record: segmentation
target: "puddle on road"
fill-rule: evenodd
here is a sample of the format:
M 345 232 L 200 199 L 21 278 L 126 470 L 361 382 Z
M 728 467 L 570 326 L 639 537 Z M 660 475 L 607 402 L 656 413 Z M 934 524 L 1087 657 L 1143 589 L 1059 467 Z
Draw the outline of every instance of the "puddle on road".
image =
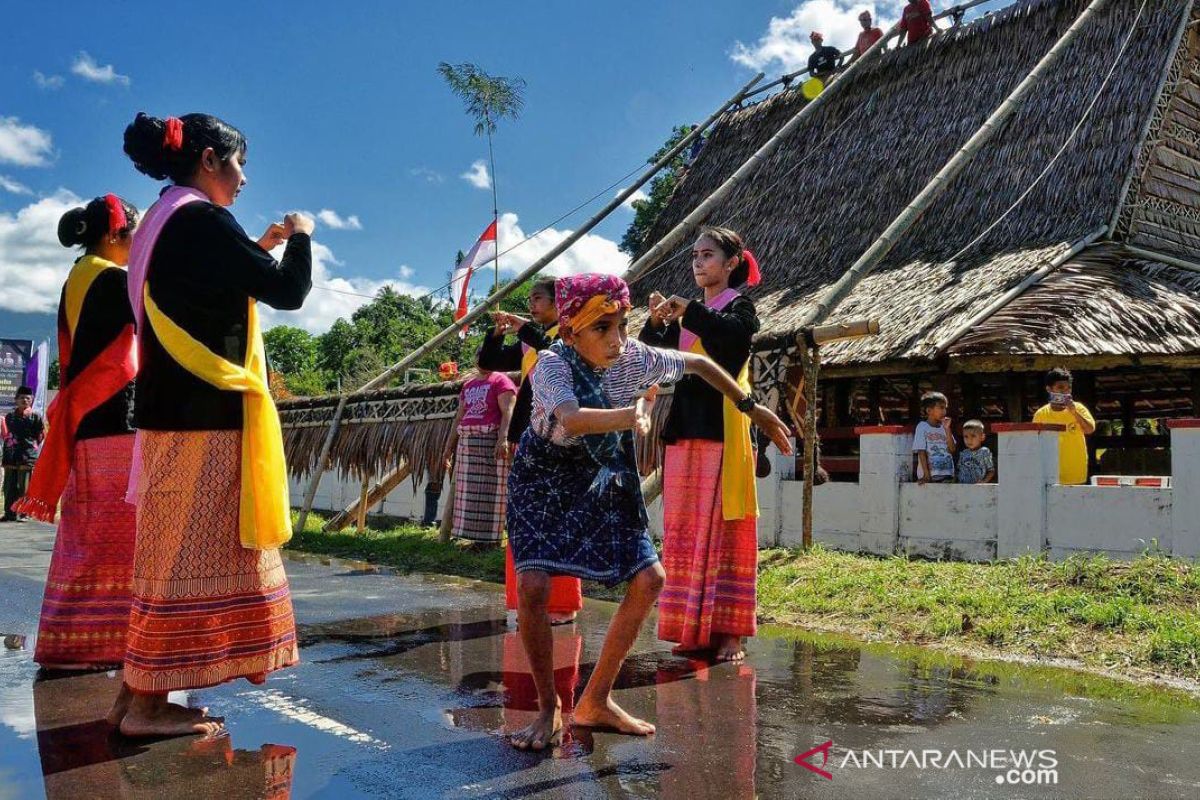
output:
M 529 723 L 536 710 L 536 695 L 518 634 L 506 627 L 495 590 L 474 584 L 420 578 L 414 595 L 397 588 L 386 612 L 298 626 L 303 663 L 256 688 L 239 683 L 193 693 L 192 700 L 230 718 L 230 734 L 208 741 L 129 742 L 102 722 L 120 678 L 103 673 L 35 681 L 30 642 L 8 635 L 0 655 L 0 787 L 18 797 L 218 797 L 222 800 L 295 797 L 671 797 L 695 800 L 711 797 L 935 797 L 1049 796 L 1200 797 L 1200 764 L 1184 752 L 1200 735 L 1200 704 L 1185 694 L 1054 669 L 968 659 L 768 626 L 749 645 L 746 664 L 717 664 L 672 656 L 648 627 L 617 679 L 618 699 L 632 713 L 655 721 L 659 733 L 644 740 L 574 729 L 550 756 L 514 752 L 502 736 Z M 916 769 L 846 770 L 837 766 L 850 751 L 897 749 L 1053 748 L 1059 757 L 1058 784 L 996 795 L 991 773 Z M 555 686 L 568 716 L 591 673 L 614 605 L 590 602 L 577 624 L 554 629 Z M 325 580 L 392 581 L 387 573 L 331 560 L 304 592 L 317 593 Z M 830 782 L 794 763 L 796 756 L 830 740 Z M 438 591 L 454 592 L 456 608 L 442 611 Z

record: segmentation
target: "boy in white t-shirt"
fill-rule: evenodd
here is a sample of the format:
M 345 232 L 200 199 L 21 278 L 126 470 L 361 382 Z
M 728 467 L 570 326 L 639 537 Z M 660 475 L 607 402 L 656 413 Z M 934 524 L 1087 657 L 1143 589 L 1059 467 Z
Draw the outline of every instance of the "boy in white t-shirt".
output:
M 947 417 L 948 401 L 944 394 L 930 391 L 921 397 L 921 407 L 926 419 L 916 425 L 912 449 L 918 456 L 917 477 L 918 483 L 935 482 L 953 482 L 955 473 L 954 454 L 957 447 L 951 429 L 951 419 Z

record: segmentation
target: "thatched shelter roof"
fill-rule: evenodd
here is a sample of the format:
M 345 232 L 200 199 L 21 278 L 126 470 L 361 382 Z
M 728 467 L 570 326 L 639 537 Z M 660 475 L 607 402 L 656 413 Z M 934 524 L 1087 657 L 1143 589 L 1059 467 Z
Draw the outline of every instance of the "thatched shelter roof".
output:
M 1142 0 L 1116 0 L 1089 25 L 1017 113 L 837 311 L 835 318 L 880 317 L 882 335 L 827 347 L 822 360 L 837 365 L 930 361 L 944 352 L 946 334 L 972 324 L 1011 289 L 1091 235 L 1107 240 L 1107 229 L 1123 208 L 1122 227 L 1131 240 L 1200 261 L 1190 244 L 1200 239 L 1200 82 L 1196 28 L 1190 29 L 1178 51 L 1173 47 L 1192 2 L 1148 0 L 1136 27 L 1133 20 Z M 741 231 L 764 267 L 764 284 L 751 292 L 764 323 L 758 347 L 766 350 L 790 338 L 813 303 L 867 247 L 1024 77 L 1082 10 L 1085 0 L 1023 0 L 997 13 L 867 63 L 712 213 L 708 221 Z M 1200 309 L 1188 296 L 1196 283 L 1173 268 L 1112 257 L 1101 267 L 1084 260 L 1068 261 L 1068 270 L 1017 298 L 1025 320 L 1062 308 L 1069 291 L 1098 290 L 1067 311 L 1088 316 L 1076 329 L 1090 335 L 1057 335 L 1036 345 L 1060 355 L 1179 352 L 1200 339 Z M 697 206 L 805 103 L 799 92 L 791 89 L 738 112 L 717 127 L 648 236 L 646 250 Z M 691 243 L 634 280 L 635 299 L 641 303 L 652 292 L 695 294 L 687 251 Z M 1007 315 L 952 344 L 949 355 L 1032 347 L 1033 327 L 1019 346 L 997 331 Z M 1089 118 L 1040 183 L 994 229 L 959 257 L 953 257 L 1007 211 L 1050 163 L 1095 99 Z M 1134 309 L 1170 315 L 1148 324 L 1125 324 Z M 1133 35 L 1105 90 L 1099 89 L 1131 28 Z M 1146 299 L 1157 291 L 1171 298 L 1165 309 Z

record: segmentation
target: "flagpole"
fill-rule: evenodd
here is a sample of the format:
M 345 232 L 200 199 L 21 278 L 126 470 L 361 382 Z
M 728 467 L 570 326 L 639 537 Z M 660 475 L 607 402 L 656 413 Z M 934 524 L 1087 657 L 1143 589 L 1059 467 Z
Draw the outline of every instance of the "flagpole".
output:
M 730 109 L 738 106 L 750 91 L 765 76 L 759 73 L 706 119 L 660 158 L 604 207 L 556 246 L 516 276 L 510 283 L 496 291 L 461 320 L 457 320 L 372 380 L 360 388 L 358 392 L 366 392 L 384 385 L 411 364 L 423 358 L 435 348 L 455 335 L 462 326 L 469 325 L 517 289 L 519 285 L 535 275 L 589 232 L 613 211 L 621 206 L 640 188 L 700 136 Z M 313 470 L 295 529 L 302 530 L 315 498 L 316 492 L 335 440 L 350 394 L 341 394 Z

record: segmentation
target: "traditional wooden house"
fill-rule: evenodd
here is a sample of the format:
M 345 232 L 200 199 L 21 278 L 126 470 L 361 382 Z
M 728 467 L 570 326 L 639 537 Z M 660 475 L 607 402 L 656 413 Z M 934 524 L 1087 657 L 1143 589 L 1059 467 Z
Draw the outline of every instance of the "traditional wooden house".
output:
M 1015 115 L 836 313 L 834 318 L 878 317 L 881 334 L 824 348 L 820 406 L 827 468 L 854 472 L 853 449 L 839 460 L 837 444 L 853 424 L 916 421 L 920 393 L 936 388 L 949 394 L 954 418 L 1022 421 L 1043 401 L 1042 372 L 1062 364 L 1077 374 L 1076 394 L 1094 409 L 1103 426 L 1091 445 L 1106 452 L 1106 472 L 1160 469 L 1167 433 L 1150 420 L 1200 414 L 1200 12 L 1184 0 L 1114 0 L 1087 28 Z M 1023 0 L 996 13 L 863 64 L 708 220 L 740 231 L 763 263 L 765 282 L 751 292 L 765 324 L 756 344 L 755 375 L 760 390 L 795 378 L 797 322 L 1017 85 L 1083 9 L 1085 0 Z M 441 454 L 455 407 L 456 383 L 352 396 L 330 463 L 342 475 L 378 477 L 405 460 L 417 479 L 442 480 Z M 645 242 L 646 250 L 697 206 L 806 102 L 794 88 L 728 115 L 713 131 Z M 310 472 L 337 398 L 314 398 L 281 403 L 289 461 L 295 475 Z M 635 300 L 642 305 L 651 291 L 694 295 L 688 244 L 634 279 Z
M 1077 395 L 1105 421 L 1092 445 L 1111 450 L 1166 446 L 1166 431 L 1137 421 L 1200 413 L 1200 29 L 1195 5 L 1181 0 L 1115 0 L 1084 31 L 1018 112 L 836 312 L 834 318 L 878 317 L 881 335 L 831 345 L 823 350 L 821 421 L 827 455 L 835 452 L 839 433 L 853 424 L 916 421 L 920 393 L 936 388 L 949 394 L 955 419 L 1026 420 L 1045 399 L 1040 377 L 1049 366 L 1064 365 L 1077 374 Z M 782 379 L 793 358 L 797 323 L 1027 74 L 1087 4 L 1082 0 L 1023 0 L 1003 10 L 866 63 L 707 218 L 740 231 L 763 263 L 764 283 L 752 292 L 764 324 L 757 342 L 756 375 L 760 387 Z M 799 91 L 790 89 L 740 111 L 718 125 L 644 243 L 646 251 L 706 197 L 806 103 Z M 652 292 L 694 294 L 688 244 L 639 275 L 632 286 L 639 302 Z M 1107 466 L 1140 469 L 1154 464 L 1128 458 Z

